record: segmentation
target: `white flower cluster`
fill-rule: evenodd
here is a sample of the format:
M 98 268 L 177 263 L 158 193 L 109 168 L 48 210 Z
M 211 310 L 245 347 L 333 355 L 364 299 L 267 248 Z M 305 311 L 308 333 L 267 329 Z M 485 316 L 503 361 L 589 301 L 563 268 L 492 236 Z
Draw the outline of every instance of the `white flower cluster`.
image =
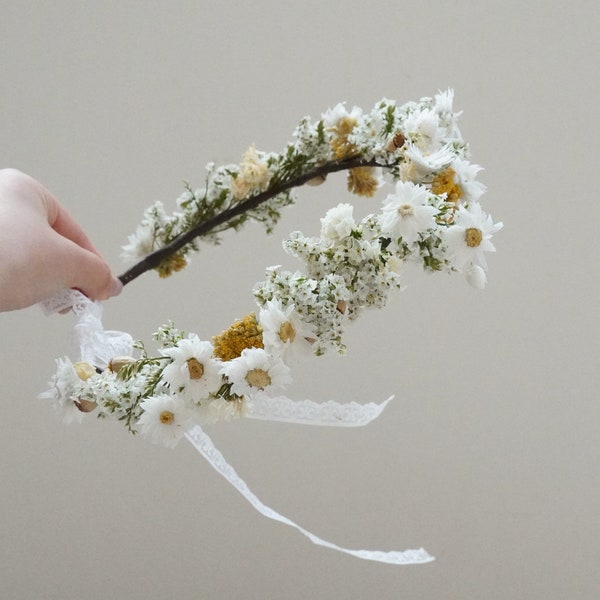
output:
M 146 209 L 142 220 L 135 233 L 128 237 L 128 243 L 123 246 L 122 257 L 127 262 L 137 262 L 152 252 L 162 249 L 199 223 L 204 223 L 249 198 L 266 190 L 274 175 L 278 173 L 280 158 L 277 154 L 260 152 L 252 145 L 245 154 L 240 165 L 233 164 L 217 167 L 213 162 L 206 165 L 206 183 L 205 188 L 194 190 L 186 184 L 186 190 L 177 200 L 178 210 L 168 215 L 162 202 L 158 201 Z M 279 217 L 279 209 L 292 203 L 290 192 L 284 191 L 275 195 L 256 209 L 248 211 L 202 235 L 206 241 L 219 242 L 219 232 L 229 228 L 237 229 L 249 218 L 262 222 L 266 228 L 267 232 L 271 232 Z M 188 253 L 199 250 L 196 241 L 191 241 L 180 251 L 157 268 L 160 276 L 166 276 L 185 267 L 189 260 Z
M 218 352 L 212 342 L 201 340 L 195 333 L 185 336 L 171 326 L 165 326 L 162 337 L 164 344 L 157 357 L 150 358 L 143 352 L 142 358 L 116 357 L 101 369 L 84 362 L 73 363 L 67 357 L 57 360 L 57 370 L 46 391 L 40 397 L 51 400 L 66 422 L 81 421 L 85 413 L 95 411 L 99 417 L 108 417 L 123 421 L 132 432 L 138 431 L 153 441 L 173 447 L 195 423 L 206 424 L 242 415 L 244 397 L 278 392 L 291 382 L 290 365 L 312 353 L 313 328 L 302 321 L 294 307 L 274 300 L 260 309 L 256 330 L 260 332 L 260 347 L 245 347 L 238 356 L 225 361 L 214 355 Z M 245 343 L 248 333 L 241 327 L 236 343 Z
M 400 106 L 389 100 L 380 101 L 370 113 L 340 104 L 325 113 L 315 125 L 306 117 L 295 131 L 295 139 L 282 155 L 261 153 L 251 146 L 241 165 L 216 168 L 211 164 L 204 192 L 187 192 L 178 202 L 182 210 L 169 218 L 160 204 L 151 207 L 124 251 L 135 258 L 166 244 L 177 235 L 244 199 L 273 191 L 264 206 L 251 208 L 254 218 L 274 223 L 278 208 L 290 200 L 286 182 L 318 183 L 349 159 L 348 190 L 369 197 L 385 183 L 381 171 L 390 178 L 392 188 L 380 204 L 380 210 L 357 222 L 352 204 L 343 203 L 329 210 L 321 221 L 320 236 L 311 238 L 295 231 L 284 243 L 284 249 L 303 265 L 296 273 L 270 267 L 264 281 L 255 285 L 256 314 L 249 315 L 209 342 L 166 325 L 156 336 L 162 344 L 157 357 L 150 358 L 142 347 L 141 358 L 121 357 L 104 366 L 60 360 L 46 396 L 72 420 L 96 408 L 99 416 L 116 418 L 153 441 L 173 446 L 194 423 L 209 423 L 243 414 L 245 398 L 280 393 L 291 381 L 291 369 L 299 359 L 333 350 L 344 352 L 343 329 L 367 307 L 383 308 L 391 291 L 401 288 L 400 272 L 404 263 L 415 263 L 432 272 L 461 272 L 475 288 L 485 287 L 486 253 L 495 250 L 490 238 L 502 227 L 484 213 L 479 202 L 485 187 L 475 179 L 481 168 L 468 162 L 467 146 L 461 136 L 452 107 L 453 95 L 451 91 Z M 176 260 L 162 267 L 166 274 L 179 268 Z M 226 225 L 238 227 L 245 213 Z
M 354 221 L 352 204 L 341 204 L 329 211 L 322 220 L 321 236 L 316 238 L 305 237 L 299 232 L 295 232 L 284 243 L 284 248 L 304 264 L 304 270 L 295 273 L 283 272 L 276 267 L 267 270 L 267 279 L 255 286 L 255 296 L 259 304 L 267 303 L 275 298 L 294 306 L 303 320 L 315 329 L 313 351 L 319 355 L 334 348 L 342 352 L 345 348 L 342 339 L 344 325 L 357 317 L 363 308 L 384 306 L 390 290 L 400 288 L 400 279 L 397 270 L 399 263 L 382 245 L 380 229 L 375 218 L 371 215 L 359 223 Z

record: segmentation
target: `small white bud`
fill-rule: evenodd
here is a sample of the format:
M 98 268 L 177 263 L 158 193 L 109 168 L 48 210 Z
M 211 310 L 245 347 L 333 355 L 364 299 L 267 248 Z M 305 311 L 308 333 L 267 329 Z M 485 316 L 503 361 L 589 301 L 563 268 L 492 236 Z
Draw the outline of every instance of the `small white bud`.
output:
M 471 264 L 465 271 L 464 275 L 468 283 L 473 287 L 477 289 L 484 289 L 487 282 L 487 278 L 484 269 L 480 266 Z

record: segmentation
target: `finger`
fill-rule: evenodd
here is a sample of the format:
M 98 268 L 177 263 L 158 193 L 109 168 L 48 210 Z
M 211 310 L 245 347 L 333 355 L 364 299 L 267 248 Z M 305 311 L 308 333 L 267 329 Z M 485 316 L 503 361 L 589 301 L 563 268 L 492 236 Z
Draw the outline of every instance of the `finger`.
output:
M 47 193 L 46 203 L 48 214 L 49 224 L 57 233 L 70 240 L 79 246 L 99 256 L 100 255 L 82 228 L 70 214 L 51 194 Z
M 76 288 L 93 300 L 103 300 L 120 293 L 122 286 L 121 282 L 113 276 L 108 265 L 94 252 L 82 247 L 75 242 L 60 236 L 55 264 L 60 271 L 57 275 L 63 280 L 65 288 Z

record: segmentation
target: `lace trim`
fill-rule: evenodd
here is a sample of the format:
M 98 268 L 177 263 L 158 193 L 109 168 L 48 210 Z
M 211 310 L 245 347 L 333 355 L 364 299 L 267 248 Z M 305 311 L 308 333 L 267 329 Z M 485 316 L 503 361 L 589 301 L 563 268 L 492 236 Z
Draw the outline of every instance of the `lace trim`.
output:
M 398 565 L 420 564 L 430 562 L 435 559 L 422 548 L 399 551 L 354 550 L 341 547 L 333 543 L 326 541 L 298 525 L 294 522 L 263 503 L 258 499 L 214 445 L 209 437 L 200 426 L 196 426 L 186 433 L 187 438 L 216 471 L 220 474 L 234 487 L 239 491 L 242 495 L 259 513 L 268 518 L 282 523 L 294 528 L 309 539 L 312 543 L 348 554 L 362 559 Z
M 64 289 L 53 296 L 41 302 L 40 306 L 46 316 L 49 316 L 58 312 L 77 307 L 81 310 L 92 301 L 83 294 L 77 290 L 71 289 Z
M 69 309 L 73 311 L 77 318 L 74 328 L 72 343 L 75 347 L 75 353 L 79 356 L 79 360 L 85 361 L 97 367 L 104 368 L 108 363 L 110 359 L 116 356 L 131 356 L 133 348 L 133 338 L 127 333 L 119 331 L 105 330 L 102 323 L 102 304 L 94 302 L 77 290 L 62 290 L 61 292 L 41 303 L 42 310 L 48 315 Z
M 394 396 L 390 396 L 385 402 L 378 404 L 374 403 L 362 404 L 352 402 L 343 404 L 333 401 L 327 401 L 320 403 L 309 400 L 297 401 L 281 396 L 271 398 L 266 396 L 256 396 L 247 399 L 244 416 L 255 419 L 324 426 L 355 427 L 366 425 L 378 417 Z

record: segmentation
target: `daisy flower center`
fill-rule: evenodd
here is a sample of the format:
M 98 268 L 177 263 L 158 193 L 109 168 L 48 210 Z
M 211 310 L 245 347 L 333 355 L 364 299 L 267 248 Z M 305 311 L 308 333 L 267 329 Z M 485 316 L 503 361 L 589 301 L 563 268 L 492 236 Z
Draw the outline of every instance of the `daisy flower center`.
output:
M 414 215 L 414 207 L 410 204 L 403 204 L 398 207 L 398 213 L 401 217 L 412 216 Z
M 247 382 L 250 386 L 258 388 L 263 389 L 271 384 L 271 378 L 268 373 L 264 369 L 256 368 L 251 370 L 246 374 L 245 378 Z
M 467 228 L 465 234 L 465 240 L 468 247 L 478 247 L 481 243 L 483 236 L 482 231 L 477 228 Z
M 294 328 L 290 322 L 286 320 L 281 326 L 279 330 L 279 336 L 283 343 L 289 342 L 293 342 L 296 336 L 296 332 Z
M 161 412 L 159 416 L 159 419 L 162 424 L 164 424 L 168 425 L 173 423 L 175 419 L 175 416 L 173 412 L 166 410 L 162 412 Z
M 204 365 L 197 360 L 197 359 L 192 357 L 186 361 L 190 377 L 190 379 L 195 380 L 201 379 L 204 374 Z

